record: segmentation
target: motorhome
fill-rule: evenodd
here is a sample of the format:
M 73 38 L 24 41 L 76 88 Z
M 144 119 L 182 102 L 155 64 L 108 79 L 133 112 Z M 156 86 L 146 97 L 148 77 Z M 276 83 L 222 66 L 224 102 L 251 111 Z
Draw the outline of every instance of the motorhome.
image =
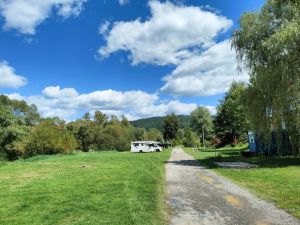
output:
M 157 144 L 159 144 L 158 142 L 150 141 L 138 141 L 134 142 L 131 142 L 131 152 L 161 152 L 163 148 L 162 147 Z

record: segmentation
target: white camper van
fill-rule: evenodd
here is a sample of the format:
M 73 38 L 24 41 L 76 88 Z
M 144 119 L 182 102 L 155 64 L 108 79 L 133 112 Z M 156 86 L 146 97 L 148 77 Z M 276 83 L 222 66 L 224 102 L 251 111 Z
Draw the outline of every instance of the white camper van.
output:
M 131 142 L 131 152 L 160 152 L 162 151 L 162 147 L 160 147 L 158 142 L 150 141 L 138 141 L 136 142 Z

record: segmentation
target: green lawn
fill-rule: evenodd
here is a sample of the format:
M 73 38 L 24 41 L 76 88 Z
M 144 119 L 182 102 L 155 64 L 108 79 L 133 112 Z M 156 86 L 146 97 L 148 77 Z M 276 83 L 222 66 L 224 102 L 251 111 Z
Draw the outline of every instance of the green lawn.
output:
M 164 200 L 165 196 L 164 181 L 164 162 L 170 157 L 170 149 L 161 153 L 154 153 L 142 154 L 109 152 L 105 153 L 76 153 L 64 156 L 41 156 L 9 163 L 0 163 L 0 224 L 23 224 L 34 224 L 38 225 L 45 224 L 53 225 L 58 224 L 106 224 L 115 225 L 126 224 L 130 225 L 135 224 L 151 224 L 156 225 L 165 223 L 167 218 Z
M 260 197 L 274 203 L 279 207 L 284 209 L 296 217 L 300 219 L 300 158 L 278 157 L 266 157 L 244 158 L 240 157 L 240 151 L 238 147 L 237 149 L 224 148 L 219 150 L 212 149 L 199 151 L 195 151 L 191 149 L 185 149 L 187 153 L 192 155 L 199 160 L 204 165 L 222 175 L 228 177 L 240 185 L 249 189 Z M 212 162 L 220 162 L 222 161 L 240 161 L 252 163 L 259 165 L 259 168 L 251 169 L 225 169 L 219 168 Z M 243 150 L 243 145 L 240 149 Z

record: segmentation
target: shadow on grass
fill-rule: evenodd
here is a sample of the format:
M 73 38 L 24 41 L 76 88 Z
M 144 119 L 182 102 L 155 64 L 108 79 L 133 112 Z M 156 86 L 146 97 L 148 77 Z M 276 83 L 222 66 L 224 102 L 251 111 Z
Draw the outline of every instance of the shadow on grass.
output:
M 215 157 L 208 157 L 203 159 L 199 159 L 201 165 L 203 165 L 210 169 L 217 168 L 219 167 L 213 162 L 242 162 L 249 163 L 257 165 L 261 168 L 278 168 L 292 166 L 299 166 L 300 168 L 300 158 L 286 157 L 273 156 L 263 157 L 265 156 L 249 158 L 244 158 L 238 155 L 238 156 L 228 153 L 227 156 L 223 156 L 223 155 Z
M 222 154 L 218 155 L 218 151 L 216 152 L 216 156 L 209 156 L 205 158 L 198 158 L 195 160 L 185 160 L 165 161 L 165 163 L 186 166 L 205 167 L 210 169 L 221 168 L 214 162 L 242 162 L 249 163 L 257 165 L 261 168 L 278 168 L 292 166 L 300 166 L 300 158 L 292 157 L 267 156 L 262 156 L 250 158 L 245 158 L 241 156 L 240 151 L 234 151 L 222 151 Z M 210 152 L 214 154 L 214 151 Z M 200 151 L 203 152 L 205 151 Z
M 237 148 L 235 149 L 231 147 L 218 149 L 211 148 L 209 149 L 201 150 L 201 152 L 222 152 L 220 153 L 229 152 L 238 152 L 238 153 L 242 151 L 245 151 L 249 149 L 248 146 L 244 146 L 246 147 Z

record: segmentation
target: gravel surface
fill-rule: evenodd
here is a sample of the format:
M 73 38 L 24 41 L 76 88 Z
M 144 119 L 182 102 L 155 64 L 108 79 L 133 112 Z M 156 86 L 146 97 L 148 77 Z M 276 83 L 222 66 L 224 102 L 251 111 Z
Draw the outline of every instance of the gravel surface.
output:
M 171 214 L 170 225 L 248 225 L 300 225 L 299 221 L 294 218 L 282 210 L 278 209 L 272 204 L 264 201 L 254 196 L 248 191 L 238 186 L 227 179 L 217 175 L 211 171 L 200 166 L 199 162 L 179 148 L 175 148 L 172 153 L 171 157 L 166 166 L 166 179 L 169 199 L 168 204 L 171 210 Z

